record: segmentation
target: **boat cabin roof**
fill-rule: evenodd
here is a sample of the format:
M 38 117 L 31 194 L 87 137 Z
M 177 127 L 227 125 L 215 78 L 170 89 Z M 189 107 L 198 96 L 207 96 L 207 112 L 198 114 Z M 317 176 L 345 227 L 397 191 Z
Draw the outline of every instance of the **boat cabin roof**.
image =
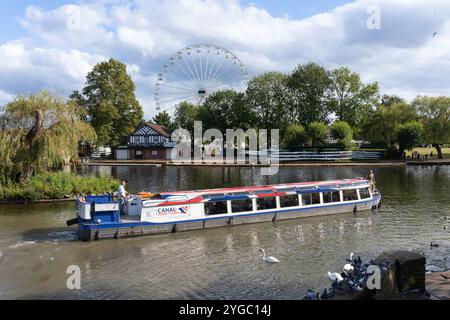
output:
M 305 193 L 323 192 L 327 192 L 346 189 L 364 188 L 369 186 L 369 181 L 362 178 L 355 179 L 337 180 L 316 182 L 294 183 L 290 183 L 277 185 L 255 186 L 214 189 L 199 190 L 161 193 L 161 198 L 167 201 L 180 202 L 218 202 L 232 200 L 241 200 L 264 197 L 294 195 Z

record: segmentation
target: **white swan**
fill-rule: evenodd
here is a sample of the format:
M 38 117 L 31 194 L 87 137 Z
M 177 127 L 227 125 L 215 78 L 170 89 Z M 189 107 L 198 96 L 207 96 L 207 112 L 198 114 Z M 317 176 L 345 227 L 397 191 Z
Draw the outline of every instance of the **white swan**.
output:
M 266 254 L 264 249 L 262 248 L 259 250 L 263 252 L 263 257 L 262 259 L 267 262 L 272 263 L 279 263 L 280 261 L 276 258 L 272 256 L 270 256 L 266 257 Z
M 354 270 L 354 266 L 352 264 L 348 263 L 349 264 L 345 264 L 343 268 L 343 271 L 346 273 L 353 272 Z
M 332 282 L 336 282 L 336 280 L 338 284 L 339 283 L 343 281 L 344 280 L 342 276 L 340 275 L 342 274 L 336 273 L 332 273 L 328 271 L 328 277 Z

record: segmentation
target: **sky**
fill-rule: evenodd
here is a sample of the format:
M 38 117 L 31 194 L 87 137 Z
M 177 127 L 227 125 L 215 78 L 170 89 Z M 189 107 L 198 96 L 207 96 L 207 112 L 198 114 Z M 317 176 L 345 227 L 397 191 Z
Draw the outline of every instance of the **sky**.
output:
M 157 77 L 164 65 L 172 54 L 189 45 L 197 43 L 210 43 L 226 48 L 239 58 L 252 76 L 269 71 L 291 72 L 299 63 L 316 62 L 331 70 L 345 65 L 360 74 L 364 82 L 379 82 L 382 94 L 396 94 L 410 100 L 419 95 L 450 95 L 450 2 L 435 0 L 277 0 L 91 0 L 15 0 L 0 0 L 0 106 L 10 101 L 17 95 L 36 92 L 43 88 L 66 98 L 73 90 L 82 90 L 86 75 L 96 63 L 113 57 L 127 64 L 127 69 L 136 84 L 136 94 L 144 109 L 146 118 L 150 119 L 156 112 L 154 96 Z

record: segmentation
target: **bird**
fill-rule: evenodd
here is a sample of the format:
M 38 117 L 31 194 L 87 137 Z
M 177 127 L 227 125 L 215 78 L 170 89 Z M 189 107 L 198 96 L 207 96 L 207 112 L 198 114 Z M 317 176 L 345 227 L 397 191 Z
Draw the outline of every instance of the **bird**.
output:
M 328 292 L 327 288 L 325 288 L 323 292 L 320 296 L 320 299 L 323 300 L 329 299 L 331 297 L 329 293 Z
M 349 264 L 345 264 L 343 268 L 343 270 L 346 274 L 350 272 L 353 272 L 355 268 L 354 267 L 353 265 L 348 263 Z
M 351 252 L 349 258 L 350 259 L 346 259 L 347 262 L 352 263 L 353 262 L 353 258 L 354 254 L 355 253 Z
M 434 32 L 433 34 L 433 38 L 435 38 L 437 34 L 437 32 Z
M 280 261 L 276 258 L 272 256 L 270 256 L 266 257 L 266 254 L 264 249 L 262 248 L 259 250 L 263 252 L 263 256 L 262 260 L 263 260 L 270 263 L 279 263 Z
M 336 282 L 339 283 L 343 281 L 344 280 L 342 276 L 340 275 L 342 274 L 336 273 L 332 273 L 328 271 L 328 277 L 332 282 Z
M 431 247 L 439 247 L 439 244 L 435 243 L 432 242 L 434 241 L 431 241 L 430 246 Z

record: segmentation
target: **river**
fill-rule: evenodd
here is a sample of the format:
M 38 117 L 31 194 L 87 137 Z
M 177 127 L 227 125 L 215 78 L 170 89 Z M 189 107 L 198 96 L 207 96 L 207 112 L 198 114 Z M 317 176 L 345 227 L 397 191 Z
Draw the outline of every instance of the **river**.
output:
M 271 223 L 256 224 L 145 237 L 84 243 L 77 240 L 76 229 L 65 227 L 65 221 L 74 217 L 74 203 L 66 203 L 0 206 L 0 299 L 301 299 L 309 288 L 319 291 L 330 284 L 326 276 L 327 271 L 339 271 L 351 251 L 365 259 L 371 258 L 386 250 L 401 249 L 425 253 L 429 262 L 440 265 L 445 256 L 450 256 L 450 213 L 450 166 L 431 167 L 380 167 L 374 169 L 379 188 L 383 196 L 382 208 L 374 212 L 363 212 Z M 354 167 L 282 168 L 276 176 L 262 177 L 258 168 L 168 167 L 138 167 L 90 167 L 83 170 L 83 175 L 111 175 L 129 181 L 129 191 L 153 190 L 166 191 L 333 179 L 366 176 L 369 168 Z M 75 264 L 81 269 L 81 290 L 68 290 L 66 286 L 67 267 Z M 259 248 L 264 248 L 268 254 L 276 257 L 282 262 L 272 265 L 262 262 Z M 431 240 L 439 244 L 439 248 L 430 248 Z

